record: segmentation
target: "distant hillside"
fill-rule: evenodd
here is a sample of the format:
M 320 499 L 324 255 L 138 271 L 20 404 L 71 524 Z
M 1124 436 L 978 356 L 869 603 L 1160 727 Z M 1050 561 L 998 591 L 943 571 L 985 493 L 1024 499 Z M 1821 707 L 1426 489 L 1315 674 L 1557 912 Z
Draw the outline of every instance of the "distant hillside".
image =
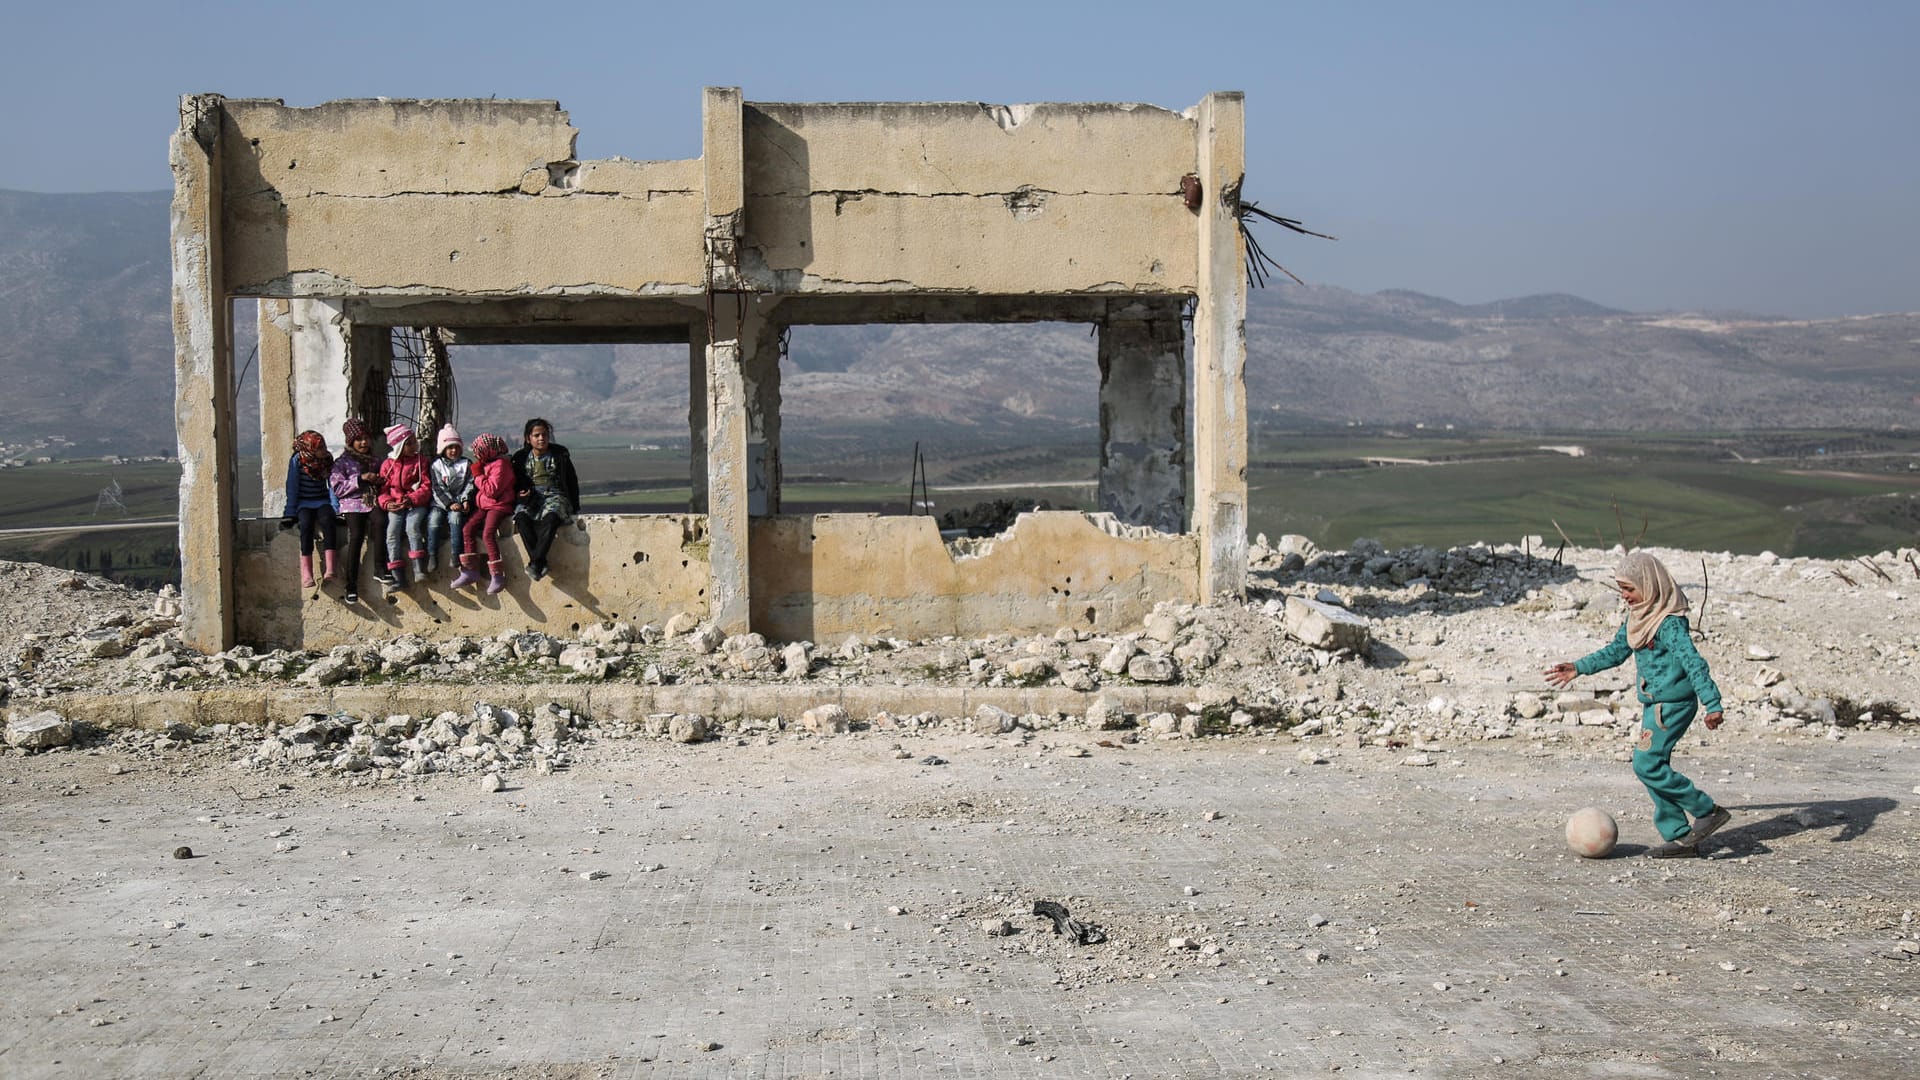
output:
M 1257 413 L 1279 422 L 1450 423 L 1479 429 L 1647 429 L 1920 426 L 1920 313 L 1819 321 L 1621 312 L 1559 293 L 1470 305 L 1400 289 L 1364 295 L 1337 288 L 1285 285 L 1252 293 L 1248 326 L 1250 391 Z M 64 433 L 88 452 L 165 450 L 172 446 L 172 342 L 168 309 L 167 193 L 60 195 L 0 192 L 0 377 L 10 391 L 0 398 L 0 443 Z M 889 326 L 797 328 L 782 397 L 795 434 L 905 424 L 969 429 L 986 438 L 1017 440 L 1041 426 L 1089 427 L 1097 422 L 1095 347 L 1084 326 Z M 648 439 L 685 435 L 687 400 L 684 349 L 603 347 L 456 350 L 462 425 L 514 429 L 530 413 L 550 414 L 567 431 Z

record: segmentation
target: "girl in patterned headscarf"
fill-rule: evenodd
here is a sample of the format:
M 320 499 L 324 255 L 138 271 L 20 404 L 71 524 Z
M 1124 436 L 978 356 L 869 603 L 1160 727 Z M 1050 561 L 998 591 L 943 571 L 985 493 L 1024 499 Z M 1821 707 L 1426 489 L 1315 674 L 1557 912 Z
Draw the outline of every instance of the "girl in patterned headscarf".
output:
M 1670 765 L 1671 754 L 1697 714 L 1703 709 L 1706 729 L 1715 730 L 1724 719 L 1720 697 L 1706 663 L 1694 647 L 1686 614 L 1689 604 L 1665 566 L 1650 554 L 1636 550 L 1625 557 L 1616 572 L 1616 586 L 1629 611 L 1612 643 L 1576 661 L 1558 663 L 1544 673 L 1549 682 L 1563 688 L 1578 676 L 1613 668 L 1631 657 L 1636 661 L 1638 699 L 1643 706 L 1643 719 L 1632 766 L 1655 804 L 1655 824 L 1664 841 L 1647 853 L 1655 858 L 1698 856 L 1700 842 L 1727 823 L 1731 815 Z
M 313 430 L 306 430 L 295 437 L 285 484 L 285 504 L 281 518 L 282 530 L 300 527 L 301 588 L 312 589 L 315 584 L 313 555 L 317 540 L 323 553 L 325 578 L 332 579 L 337 575 L 336 553 L 337 539 L 334 508 L 327 480 L 334 462 L 323 437 Z

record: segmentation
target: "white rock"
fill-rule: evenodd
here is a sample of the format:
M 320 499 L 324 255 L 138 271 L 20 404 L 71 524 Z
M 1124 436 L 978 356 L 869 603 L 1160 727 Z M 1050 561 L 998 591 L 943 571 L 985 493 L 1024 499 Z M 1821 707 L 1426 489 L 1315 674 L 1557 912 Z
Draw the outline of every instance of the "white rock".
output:
M 1147 616 L 1143 627 L 1145 636 L 1153 640 L 1170 644 L 1177 640 L 1181 626 L 1180 620 L 1169 612 L 1163 611 L 1155 611 Z
M 823 734 L 843 733 L 849 730 L 851 718 L 846 709 L 837 703 L 827 703 L 806 710 L 801 717 L 801 724 L 808 731 Z
M 1043 678 L 1052 673 L 1053 666 L 1047 658 L 1036 656 L 1024 656 L 1016 659 L 1008 663 L 1005 670 L 1009 677 L 1021 681 Z
M 1370 645 L 1371 635 L 1368 620 L 1343 608 L 1295 597 L 1288 597 L 1286 610 L 1285 629 L 1289 636 L 1310 647 L 1329 650 L 1346 649 L 1358 655 L 1366 653 Z
M 1124 710 L 1102 695 L 1096 698 L 1088 708 L 1085 718 L 1089 726 L 1097 730 L 1115 730 L 1126 726 L 1126 715 Z
M 810 671 L 813 659 L 811 647 L 806 642 L 795 642 L 786 646 L 782 652 L 783 673 L 790 678 L 798 678 L 806 675 Z
M 483 792 L 491 794 L 501 791 L 504 787 L 504 783 L 498 773 L 490 772 L 482 776 L 481 785 Z
M 1179 673 L 1172 659 L 1168 657 L 1148 654 L 1141 654 L 1133 657 L 1127 664 L 1126 670 L 1127 676 L 1137 682 L 1154 683 L 1166 683 L 1174 681 Z
M 671 638 L 694 631 L 700 627 L 700 620 L 691 613 L 683 611 L 671 616 L 664 625 L 663 632 L 667 638 Z
M 1752 644 L 1747 647 L 1746 658 L 1752 661 L 1767 661 L 1775 659 L 1777 655 L 1772 649 L 1756 644 Z
M 669 738 L 680 743 L 689 744 L 702 742 L 708 737 L 709 731 L 708 721 L 704 716 L 675 714 L 669 721 L 668 732 Z
M 1014 730 L 1016 719 L 1010 712 L 990 704 L 982 704 L 976 711 L 972 720 L 972 729 L 976 734 L 1004 734 Z
M 704 655 L 711 654 L 717 650 L 726 639 L 726 635 L 716 626 L 706 625 L 694 632 L 691 639 L 692 646 L 697 653 Z
M 1297 760 L 1306 765 L 1319 765 L 1327 763 L 1327 758 L 1311 747 L 1303 747 L 1296 754 Z
M 72 725 L 57 712 L 44 711 L 24 717 L 11 720 L 6 727 L 5 738 L 8 745 L 21 749 L 46 749 L 70 745 L 74 736 Z
M 1108 651 L 1101 663 L 1101 669 L 1111 675 L 1120 675 L 1127 671 L 1128 664 L 1138 651 L 1138 646 L 1131 637 L 1117 640 Z

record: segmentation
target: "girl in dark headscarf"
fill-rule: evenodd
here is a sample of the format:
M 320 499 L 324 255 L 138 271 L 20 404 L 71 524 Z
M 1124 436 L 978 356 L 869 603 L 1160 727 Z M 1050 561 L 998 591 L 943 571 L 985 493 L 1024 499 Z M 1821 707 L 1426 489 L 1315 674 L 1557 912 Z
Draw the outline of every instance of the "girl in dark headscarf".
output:
M 334 508 L 327 480 L 335 462 L 323 437 L 313 430 L 302 431 L 294 440 L 285 485 L 286 500 L 281 519 L 282 530 L 300 527 L 301 588 L 312 589 L 315 584 L 313 555 L 317 540 L 323 553 L 325 578 L 331 580 L 337 577 L 337 537 Z
M 1562 688 L 1580 676 L 1619 666 L 1631 656 L 1636 662 L 1638 699 L 1643 706 L 1643 719 L 1632 766 L 1655 805 L 1655 824 L 1664 841 L 1647 853 L 1655 858 L 1698 856 L 1700 842 L 1727 823 L 1731 814 L 1671 766 L 1671 755 L 1699 711 L 1708 730 L 1715 730 L 1723 720 L 1721 699 L 1706 662 L 1694 647 L 1687 618 L 1688 602 L 1665 566 L 1651 554 L 1638 551 L 1627 554 L 1616 573 L 1616 586 L 1629 611 L 1612 643 L 1576 661 L 1558 663 L 1544 673 L 1549 682 Z

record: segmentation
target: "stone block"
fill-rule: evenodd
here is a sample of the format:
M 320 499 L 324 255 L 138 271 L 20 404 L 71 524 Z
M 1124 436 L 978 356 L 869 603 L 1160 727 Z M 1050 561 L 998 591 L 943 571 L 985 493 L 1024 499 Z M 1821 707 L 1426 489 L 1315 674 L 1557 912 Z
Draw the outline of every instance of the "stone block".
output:
M 801 725 L 808 731 L 821 734 L 843 733 L 848 730 L 851 719 L 846 709 L 838 704 L 829 703 L 820 705 L 807 709 L 801 716 Z
M 1290 596 L 1287 601 L 1285 629 L 1290 637 L 1313 648 L 1332 650 L 1345 649 L 1358 655 L 1364 655 L 1370 647 L 1371 635 L 1368 620 L 1343 608 Z
M 1137 682 L 1150 683 L 1171 683 L 1178 677 L 1178 670 L 1172 658 L 1164 655 L 1141 654 L 1132 658 L 1128 663 L 1126 670 L 1127 676 Z
M 982 704 L 975 710 L 972 720 L 972 730 L 978 734 L 994 735 L 1008 733 L 1014 729 L 1016 721 L 1014 715 L 1006 710 L 992 704 Z
M 7 744 L 19 749 L 47 749 L 69 745 L 73 740 L 73 727 L 65 717 L 54 711 L 44 711 L 11 720 L 6 727 L 5 736 Z

